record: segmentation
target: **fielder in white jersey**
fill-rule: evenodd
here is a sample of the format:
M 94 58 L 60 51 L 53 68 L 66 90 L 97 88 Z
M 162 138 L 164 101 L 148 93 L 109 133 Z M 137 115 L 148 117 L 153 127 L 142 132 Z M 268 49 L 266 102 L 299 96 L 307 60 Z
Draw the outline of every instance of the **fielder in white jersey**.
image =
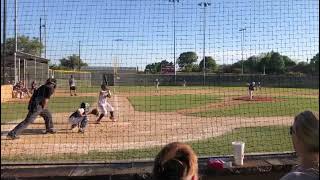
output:
M 104 83 L 102 86 L 101 84 L 101 90 L 99 94 L 98 106 L 100 113 L 101 113 L 99 117 L 96 121 L 98 123 L 100 123 L 101 120 L 104 116 L 106 114 L 109 112 L 110 112 L 110 119 L 114 121 L 115 121 L 114 114 L 114 109 L 112 105 L 107 101 L 107 98 L 111 98 L 111 92 Z
M 160 83 L 158 79 L 155 80 L 155 84 L 156 92 L 160 91 L 159 90 L 159 85 Z

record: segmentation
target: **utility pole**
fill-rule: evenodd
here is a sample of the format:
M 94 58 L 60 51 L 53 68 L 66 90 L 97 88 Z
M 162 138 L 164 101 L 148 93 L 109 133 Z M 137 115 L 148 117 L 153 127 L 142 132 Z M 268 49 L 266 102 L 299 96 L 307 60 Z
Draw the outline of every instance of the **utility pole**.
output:
M 173 35 L 174 47 L 173 52 L 174 50 L 173 54 L 174 58 L 174 70 L 175 84 L 176 86 L 176 29 L 175 31 L 176 27 L 176 2 L 179 2 L 179 0 L 169 0 L 169 2 L 173 2 L 174 7 L 173 18 L 174 18 L 173 25 Z
M 17 54 L 17 4 L 18 4 L 17 0 L 14 1 L 15 6 L 14 21 L 14 26 L 15 38 L 15 42 L 14 57 L 14 84 L 18 83 L 17 82 L 17 61 L 16 63 L 17 56 L 16 58 Z
M 241 65 L 242 67 L 241 74 L 244 74 L 244 69 L 243 60 L 244 62 L 243 55 L 243 51 L 244 37 L 244 33 L 246 29 L 247 28 L 243 28 L 238 31 L 242 32 L 241 45 L 242 57 L 242 61 Z
M 46 36 L 46 32 L 47 34 L 46 29 L 46 23 L 47 19 L 46 14 L 46 0 L 42 0 L 44 1 L 44 9 L 43 7 L 44 13 L 44 25 L 42 26 L 44 29 L 44 58 L 46 58 L 46 48 L 47 50 L 46 45 L 46 38 L 47 40 Z
M 46 29 L 45 28 L 45 24 L 42 24 L 42 19 L 40 16 L 40 24 L 39 28 L 40 36 L 39 34 L 40 41 L 41 46 L 42 44 L 42 28 Z M 40 57 L 42 57 L 42 48 L 40 48 Z M 44 55 L 45 53 L 45 59 L 46 57 L 46 49 L 45 51 Z M 46 45 L 45 44 L 44 45 L 43 44 L 44 50 Z M 45 37 L 44 38 L 45 40 Z
M 6 17 L 7 13 L 6 15 L 7 7 L 7 0 L 4 0 L 4 4 L 2 5 L 4 5 L 3 9 L 4 7 L 3 14 L 3 49 L 2 56 L 3 54 L 2 61 L 3 59 L 2 66 L 2 84 L 5 84 L 6 82 L 6 74 L 5 76 L 6 70 L 5 72 L 6 63 L 5 59 L 6 53 L 5 54 L 6 50 Z
M 41 46 L 42 44 L 42 20 L 40 16 L 40 20 L 39 33 L 40 33 L 39 35 L 39 39 Z M 40 57 L 42 57 L 42 48 L 40 48 Z
M 206 64 L 205 66 L 206 62 L 205 57 L 206 39 L 206 8 L 212 4 L 207 2 L 206 2 L 202 2 L 198 4 L 199 6 L 203 7 L 204 12 L 203 19 L 203 81 L 204 85 L 206 81 Z
M 80 64 L 81 60 L 81 57 L 80 54 L 81 56 L 80 51 L 81 51 L 80 48 L 81 50 L 80 45 L 81 47 L 80 42 L 82 41 L 79 41 L 79 57 L 78 68 L 79 72 L 81 68 L 81 62 Z

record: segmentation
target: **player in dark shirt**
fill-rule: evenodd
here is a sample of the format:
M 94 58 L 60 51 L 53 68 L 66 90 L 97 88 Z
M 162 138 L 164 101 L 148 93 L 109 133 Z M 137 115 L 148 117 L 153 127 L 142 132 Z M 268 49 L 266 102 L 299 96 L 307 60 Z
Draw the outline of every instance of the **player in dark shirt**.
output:
M 39 114 L 44 119 L 45 123 L 46 130 L 45 133 L 50 133 L 52 134 L 56 132 L 53 128 L 52 116 L 48 109 L 47 108 L 48 102 L 56 87 L 56 80 L 51 78 L 49 78 L 44 85 L 41 86 L 36 90 L 35 91 L 30 99 L 28 106 L 28 111 L 29 111 L 25 119 L 20 123 L 12 130 L 8 133 L 7 137 L 11 139 L 17 139 L 19 134 L 30 124 L 36 119 Z

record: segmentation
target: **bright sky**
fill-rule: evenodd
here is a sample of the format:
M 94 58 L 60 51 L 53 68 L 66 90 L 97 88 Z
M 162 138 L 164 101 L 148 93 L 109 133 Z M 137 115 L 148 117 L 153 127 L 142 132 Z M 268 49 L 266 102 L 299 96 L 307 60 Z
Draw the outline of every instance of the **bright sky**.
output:
M 174 3 L 167 0 L 58 0 L 51 1 L 46 0 L 18 0 L 18 33 L 34 37 L 39 37 L 39 17 L 46 18 L 47 29 L 46 36 L 47 41 L 46 45 L 47 57 L 56 64 L 60 58 L 74 54 L 78 54 L 79 42 L 81 40 L 81 56 L 89 65 L 98 66 L 111 66 L 114 59 L 118 59 L 120 66 L 137 66 L 142 69 L 146 64 L 166 59 L 172 62 L 174 58 L 173 26 L 175 18 L 176 33 L 176 59 L 181 52 L 195 51 L 201 60 L 203 51 L 203 8 L 197 5 L 203 1 L 193 0 L 181 0 L 176 3 L 176 15 L 174 19 Z M 319 0 L 207 0 L 212 3 L 206 10 L 206 56 L 213 56 L 219 64 L 236 62 L 241 59 L 241 33 L 238 29 L 245 28 L 243 48 L 244 58 L 257 54 L 273 50 L 288 56 L 297 61 L 304 61 L 311 58 L 319 51 Z M 8 0 L 7 29 L 7 37 L 12 37 L 14 33 L 14 7 L 13 0 Z M 3 14 L 1 14 L 1 23 L 3 20 Z

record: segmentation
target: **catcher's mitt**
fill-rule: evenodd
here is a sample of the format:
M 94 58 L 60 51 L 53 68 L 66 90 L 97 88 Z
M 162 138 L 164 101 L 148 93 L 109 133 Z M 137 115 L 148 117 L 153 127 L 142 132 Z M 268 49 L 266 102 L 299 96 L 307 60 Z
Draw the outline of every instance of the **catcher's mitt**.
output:
M 96 109 L 90 110 L 92 111 L 88 114 L 92 114 L 96 116 L 99 116 L 99 112 L 98 109 L 94 108 Z

